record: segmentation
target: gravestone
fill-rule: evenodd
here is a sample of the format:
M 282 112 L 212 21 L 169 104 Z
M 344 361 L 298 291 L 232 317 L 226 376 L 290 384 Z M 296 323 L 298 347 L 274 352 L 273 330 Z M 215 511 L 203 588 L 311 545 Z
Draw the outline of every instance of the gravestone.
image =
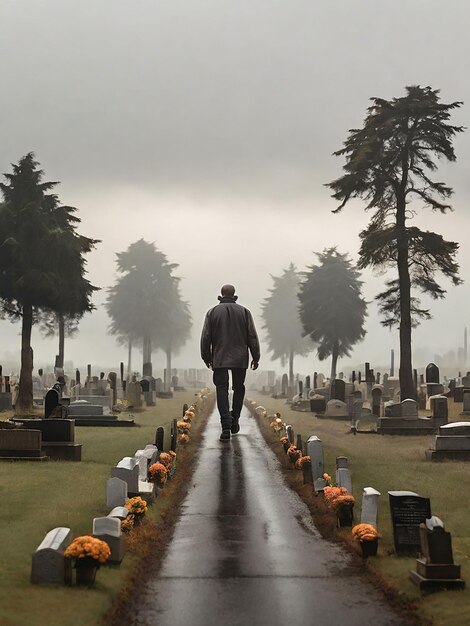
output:
M 381 417 L 381 407 L 383 392 L 383 388 L 377 385 L 372 388 L 371 392 L 372 404 L 372 414 L 377 417 Z
M 178 420 L 174 419 L 171 424 L 170 444 L 170 448 L 172 451 L 176 451 L 177 443 L 177 438 L 178 432 L 177 425 L 177 421 Z
M 125 543 L 121 528 L 121 520 L 117 517 L 107 517 L 93 518 L 93 528 L 92 532 L 93 536 L 107 543 L 110 549 L 111 553 L 107 562 L 112 563 L 120 563 L 124 557 L 125 551 Z
M 296 445 L 297 449 L 302 451 L 303 449 L 303 445 L 302 436 L 301 434 L 297 434 L 296 439 Z
M 338 400 L 344 403 L 345 399 L 345 381 L 338 378 L 333 380 L 331 384 L 330 399 L 333 400 Z
M 57 389 L 51 387 L 46 394 L 44 402 L 44 417 L 49 418 L 52 414 L 60 405 L 60 395 Z
M 64 584 L 66 577 L 66 563 L 64 555 L 64 551 L 70 543 L 71 537 L 71 528 L 59 527 L 48 532 L 45 537 L 32 556 L 31 582 L 35 584 L 40 583 L 55 583 Z
M 401 403 L 401 417 L 406 418 L 418 418 L 418 405 L 416 401 L 412 399 L 404 399 Z
M 117 401 L 117 376 L 116 372 L 109 372 L 108 377 L 108 378 L 112 392 L 112 404 L 113 408 L 116 405 Z
M 439 427 L 439 433 L 435 439 L 434 449 L 426 450 L 426 459 L 434 461 L 450 460 L 465 461 L 470 461 L 470 422 L 453 422 Z
M 107 481 L 106 488 L 106 503 L 108 507 L 116 507 L 124 505 L 124 504 L 128 498 L 128 487 L 127 482 L 117 477 L 113 477 Z
M 315 394 L 310 397 L 310 412 L 318 414 L 323 414 L 326 409 L 326 398 L 319 394 Z
M 439 368 L 433 363 L 431 363 L 427 365 L 426 370 L 426 383 L 435 383 L 439 384 L 440 380 L 439 375 Z
M 329 418 L 338 419 L 350 419 L 346 403 L 340 400 L 329 400 L 327 403 L 325 413 L 325 417 Z
M 324 470 L 324 458 L 322 441 L 316 436 L 311 436 L 307 442 L 307 453 L 311 459 L 311 467 L 313 483 L 316 490 L 322 490 L 326 484 L 323 478 Z
M 397 554 L 416 552 L 420 551 L 420 541 L 419 526 L 427 519 L 431 517 L 431 511 L 430 500 L 410 491 L 388 491 L 393 531 L 395 550 Z
M 432 413 L 432 417 L 435 427 L 439 427 L 444 425 L 448 423 L 448 401 L 447 397 L 443 396 L 434 396 L 430 398 L 430 405 Z
M 40 431 L 27 429 L 0 429 L 0 458 L 5 459 L 12 459 L 45 460 L 48 458 L 44 453 L 42 449 L 42 436 Z
M 361 517 L 361 523 L 365 523 L 370 524 L 377 528 L 378 500 L 381 494 L 380 492 L 375 489 L 371 487 L 364 487 L 363 490 L 362 502 Z
M 163 451 L 164 449 L 164 429 L 163 427 L 159 427 L 156 429 L 155 444 L 158 450 Z
M 349 466 L 348 457 L 341 456 L 336 458 L 336 484 L 340 487 L 346 488 L 349 494 L 352 494 L 352 484 Z
M 288 390 L 288 378 L 287 374 L 283 374 L 281 382 L 281 392 L 283 396 L 287 396 Z
M 129 514 L 130 514 L 130 510 L 127 508 L 123 506 L 117 506 L 112 509 L 108 515 L 108 517 L 114 517 L 118 518 L 122 520 L 126 519 Z
M 128 406 L 133 408 L 138 409 L 142 407 L 142 388 L 139 382 L 137 382 L 135 375 L 130 383 L 128 383 L 126 387 L 126 398 L 128 402 Z
M 464 388 L 462 396 L 463 404 L 463 409 L 461 415 L 466 415 L 470 414 L 470 389 Z
M 136 458 L 130 457 L 124 457 L 117 465 L 111 469 L 111 476 L 119 478 L 127 483 L 128 494 L 133 496 L 138 495 L 139 489 L 139 464 Z
M 419 587 L 421 592 L 433 591 L 440 589 L 464 588 L 465 582 L 460 578 L 461 574 L 460 565 L 454 564 L 451 539 L 451 534 L 444 529 L 444 525 L 438 517 L 433 516 L 420 525 L 421 558 L 417 558 L 416 571 L 410 571 L 410 578 Z

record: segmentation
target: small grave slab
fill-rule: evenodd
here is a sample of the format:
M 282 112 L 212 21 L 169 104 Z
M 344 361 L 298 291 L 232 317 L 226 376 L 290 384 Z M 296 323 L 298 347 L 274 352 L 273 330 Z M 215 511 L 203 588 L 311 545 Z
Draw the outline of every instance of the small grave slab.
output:
M 111 554 L 107 562 L 110 563 L 120 563 L 124 556 L 126 549 L 125 540 L 121 530 L 121 520 L 117 517 L 108 517 L 93 518 L 93 536 L 107 543 L 110 549 Z

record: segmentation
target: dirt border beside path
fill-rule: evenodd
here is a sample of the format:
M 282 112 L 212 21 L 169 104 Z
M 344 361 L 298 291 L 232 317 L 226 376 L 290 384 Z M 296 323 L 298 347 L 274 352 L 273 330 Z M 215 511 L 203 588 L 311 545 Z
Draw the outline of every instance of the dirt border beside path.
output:
M 396 589 L 391 586 L 377 569 L 367 560 L 363 560 L 358 551 L 357 543 L 352 538 L 350 530 L 338 528 L 336 516 L 332 510 L 327 506 L 322 497 L 316 494 L 312 485 L 303 483 L 303 473 L 288 466 L 285 452 L 277 436 L 270 427 L 268 421 L 257 414 L 252 406 L 247 403 L 247 408 L 255 419 L 266 442 L 280 462 L 282 472 L 288 486 L 296 492 L 309 509 L 316 527 L 324 538 L 335 543 L 341 543 L 352 556 L 354 566 L 358 568 L 364 578 L 383 593 L 386 599 L 404 620 L 404 626 L 432 626 L 433 622 L 419 614 L 419 608 L 416 603 L 402 598 Z
M 139 560 L 134 571 L 116 597 L 111 608 L 104 617 L 102 622 L 103 626 L 128 626 L 132 616 L 134 605 L 138 598 L 136 591 L 150 576 L 155 577 L 161 568 L 167 549 L 173 537 L 175 528 L 180 516 L 181 507 L 192 484 L 192 478 L 197 461 L 199 449 L 207 421 L 215 406 L 215 394 L 211 393 L 202 415 L 198 415 L 192 423 L 190 443 L 185 446 L 178 446 L 177 453 L 177 467 L 174 479 L 166 485 L 158 497 L 162 506 L 159 517 L 156 523 L 148 523 L 139 528 L 135 540 L 131 542 L 131 547 L 138 556 Z

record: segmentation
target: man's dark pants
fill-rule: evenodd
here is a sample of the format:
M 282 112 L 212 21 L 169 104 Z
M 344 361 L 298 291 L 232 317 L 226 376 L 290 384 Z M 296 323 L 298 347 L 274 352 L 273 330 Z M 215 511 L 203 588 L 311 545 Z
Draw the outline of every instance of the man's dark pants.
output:
M 216 387 L 217 406 L 219 411 L 222 429 L 227 430 L 231 428 L 232 418 L 238 419 L 242 410 L 245 391 L 244 383 L 246 375 L 246 370 L 245 368 L 217 368 L 213 370 L 213 381 Z M 229 369 L 232 371 L 232 388 L 233 392 L 232 407 L 232 412 L 230 410 L 228 394 L 229 388 Z

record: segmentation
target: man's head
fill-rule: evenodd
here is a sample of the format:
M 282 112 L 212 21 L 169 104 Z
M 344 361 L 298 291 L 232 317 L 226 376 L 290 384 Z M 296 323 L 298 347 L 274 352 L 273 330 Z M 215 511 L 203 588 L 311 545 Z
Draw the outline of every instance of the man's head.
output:
M 234 286 L 229 284 L 224 284 L 221 289 L 221 293 L 222 297 L 228 297 L 233 298 L 235 293 L 235 288 Z

